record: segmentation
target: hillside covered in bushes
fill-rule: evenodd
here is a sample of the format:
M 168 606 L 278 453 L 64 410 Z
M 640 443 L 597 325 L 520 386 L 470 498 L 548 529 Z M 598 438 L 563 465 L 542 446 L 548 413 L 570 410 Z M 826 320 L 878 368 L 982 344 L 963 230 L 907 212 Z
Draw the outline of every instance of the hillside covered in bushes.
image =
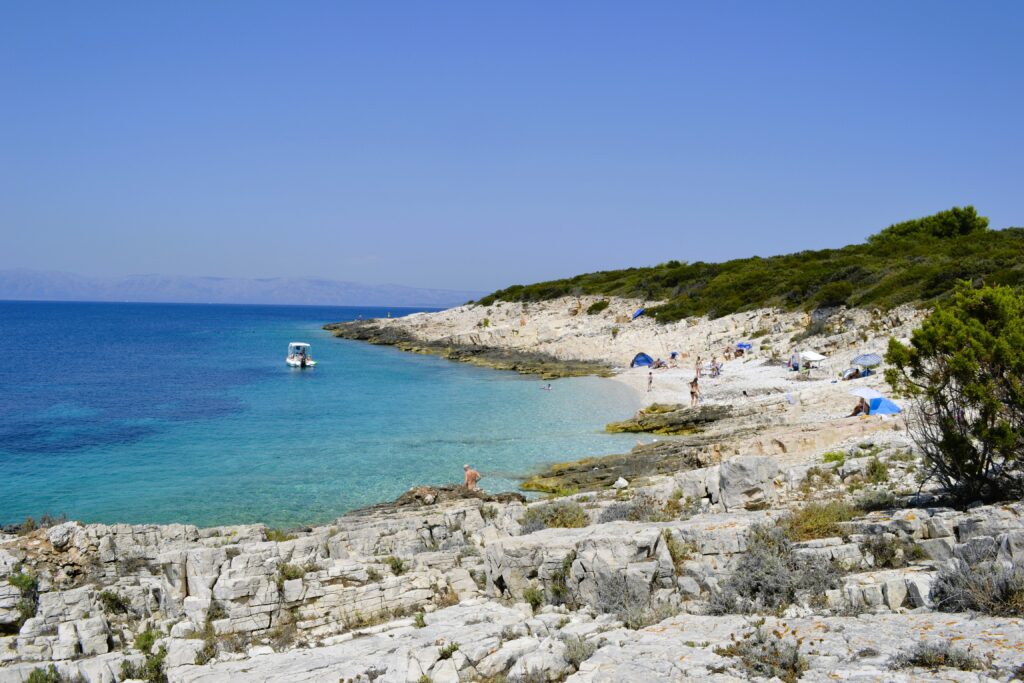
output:
M 498 301 L 540 301 L 565 296 L 591 295 L 622 296 L 667 302 L 647 311 L 666 323 L 697 314 L 718 317 L 739 311 L 772 306 L 790 310 L 842 305 L 889 308 L 910 302 L 928 304 L 949 295 L 958 280 L 969 279 L 1017 287 L 1024 285 L 1024 228 L 988 229 L 988 219 L 978 215 L 972 205 L 889 226 L 862 244 L 769 257 L 753 257 L 717 263 L 671 261 L 652 267 L 597 272 L 531 285 L 515 285 L 483 297 L 477 303 L 488 306 Z

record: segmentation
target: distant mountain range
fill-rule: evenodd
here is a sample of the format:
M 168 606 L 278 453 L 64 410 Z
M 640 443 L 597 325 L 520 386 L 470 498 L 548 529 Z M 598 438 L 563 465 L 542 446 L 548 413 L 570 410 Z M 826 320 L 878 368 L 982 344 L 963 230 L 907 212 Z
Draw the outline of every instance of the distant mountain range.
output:
M 95 277 L 59 272 L 14 269 L 0 271 L 0 300 L 101 301 L 258 304 L 398 306 L 448 308 L 479 297 L 483 292 L 418 288 L 394 285 L 371 285 L 315 278 L 236 278 L 173 276 L 152 274 L 117 277 Z

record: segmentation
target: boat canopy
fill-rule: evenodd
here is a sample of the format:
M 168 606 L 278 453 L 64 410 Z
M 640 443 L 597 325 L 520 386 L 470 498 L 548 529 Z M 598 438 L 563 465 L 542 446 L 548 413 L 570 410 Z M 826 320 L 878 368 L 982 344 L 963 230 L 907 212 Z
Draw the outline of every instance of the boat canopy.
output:
M 310 344 L 302 342 L 290 342 L 289 345 L 289 353 L 297 352 L 309 348 Z

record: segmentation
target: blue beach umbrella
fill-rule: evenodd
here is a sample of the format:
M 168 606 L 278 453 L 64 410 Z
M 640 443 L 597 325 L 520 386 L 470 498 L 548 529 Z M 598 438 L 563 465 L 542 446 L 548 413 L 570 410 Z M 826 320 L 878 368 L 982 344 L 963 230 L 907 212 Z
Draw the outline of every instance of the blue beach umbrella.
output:
M 859 365 L 867 368 L 874 367 L 881 364 L 883 359 L 878 354 L 872 353 L 868 353 L 859 355 L 852 360 L 852 365 Z
M 889 399 L 883 397 L 869 400 L 870 412 L 871 415 L 887 415 L 898 414 L 902 412 L 902 408 Z

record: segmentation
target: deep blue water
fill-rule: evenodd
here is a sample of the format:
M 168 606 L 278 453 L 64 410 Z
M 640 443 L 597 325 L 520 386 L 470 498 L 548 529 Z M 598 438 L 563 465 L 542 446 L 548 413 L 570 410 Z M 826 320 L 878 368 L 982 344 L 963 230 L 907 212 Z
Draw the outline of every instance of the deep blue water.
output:
M 260 521 L 283 526 L 326 521 L 350 509 L 394 498 L 414 484 L 461 481 L 461 465 L 469 461 L 481 471 L 486 490 L 513 490 L 521 476 L 548 462 L 627 450 L 634 438 L 602 433 L 603 423 L 629 415 L 639 403 L 633 392 L 619 383 L 595 378 L 563 379 L 544 392 L 540 380 L 334 338 L 319 328 L 326 322 L 384 316 L 387 309 L 310 307 L 81 303 L 0 302 L 0 524 L 48 513 L 97 522 L 184 522 L 206 525 Z M 305 371 L 288 368 L 283 361 L 289 341 L 310 341 L 318 367 Z

